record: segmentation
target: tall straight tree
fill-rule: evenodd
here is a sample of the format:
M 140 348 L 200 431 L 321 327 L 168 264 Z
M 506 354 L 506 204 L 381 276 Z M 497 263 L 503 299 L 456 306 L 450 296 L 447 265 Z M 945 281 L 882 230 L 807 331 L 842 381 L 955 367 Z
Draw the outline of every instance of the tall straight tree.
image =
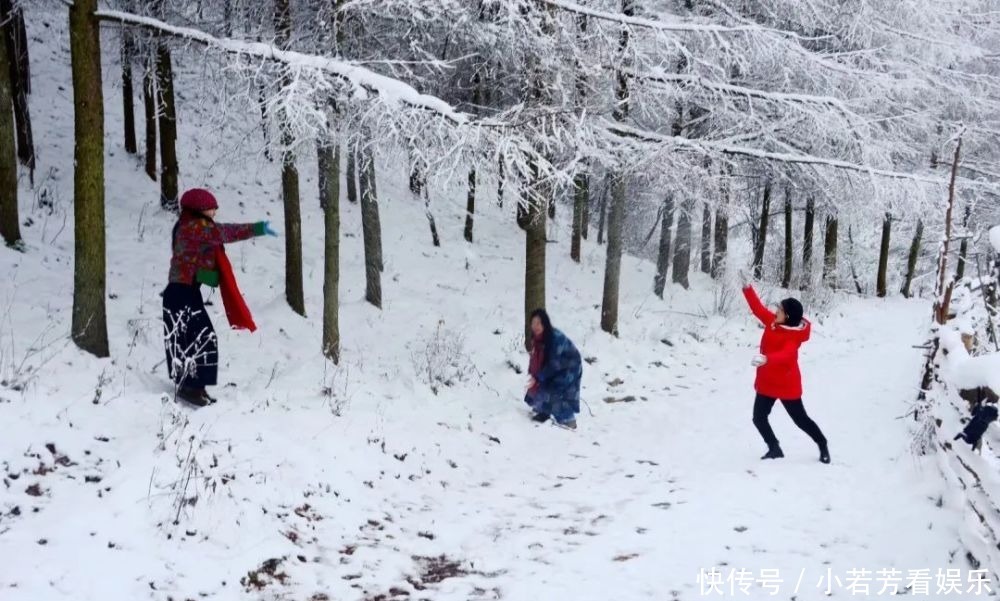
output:
M 299 180 L 294 153 L 290 150 L 294 143 L 290 128 L 287 122 L 288 118 L 283 109 L 278 117 L 282 135 L 282 192 L 284 212 L 285 240 L 285 297 L 291 309 L 299 315 L 305 316 L 302 258 L 302 243 Z M 292 18 L 289 0 L 275 0 L 274 9 L 274 25 L 276 44 L 282 50 L 290 50 Z M 286 75 L 283 79 L 283 86 L 290 86 L 291 82 Z
M 573 194 L 574 202 L 571 247 L 570 253 L 572 260 L 579 263 L 581 259 L 581 253 L 582 239 L 586 238 L 585 208 L 589 201 L 588 177 L 586 173 L 581 172 L 574 176 Z
M 618 337 L 619 296 L 621 261 L 624 246 L 623 239 L 627 182 L 624 177 L 624 163 L 620 172 L 612 177 L 612 200 L 608 219 L 608 240 L 602 304 L 601 325 L 602 330 Z M 623 122 L 627 119 L 629 111 L 629 99 L 628 76 L 624 70 L 619 70 L 616 75 L 614 121 Z M 629 29 L 623 28 L 620 34 L 619 43 L 620 61 L 625 62 L 629 53 L 630 39 Z M 633 17 L 635 13 L 633 0 L 622 0 L 622 14 L 626 17 Z
M 959 255 L 957 262 L 956 273 L 956 280 L 961 280 L 965 275 L 968 251 L 969 236 L 968 227 L 971 214 L 971 205 L 965 204 L 964 213 L 962 224 L 963 235 L 960 242 Z
M 131 31 L 126 26 L 121 29 L 121 47 L 120 58 L 122 73 L 122 90 L 123 110 L 124 144 L 126 152 L 137 155 L 137 144 L 135 122 L 133 75 L 133 58 L 135 54 L 135 45 Z
M 674 199 L 672 193 L 668 193 L 664 200 L 660 213 L 661 221 L 661 235 L 659 243 L 657 259 L 657 270 L 654 279 L 654 294 L 662 300 L 664 293 L 666 280 L 671 258 L 671 230 L 674 218 Z
M 179 191 L 178 187 L 179 169 L 176 149 L 177 131 L 177 122 L 172 61 L 169 47 L 161 35 L 157 33 L 156 70 L 158 116 L 158 125 L 160 148 L 160 165 L 161 205 L 165 210 L 176 211 L 178 207 Z M 162 13 L 162 0 L 157 0 L 155 8 Z
M 74 288 L 71 332 L 73 341 L 82 349 L 99 357 L 107 357 L 109 353 L 106 319 L 105 294 L 106 284 L 104 194 L 104 122 L 101 65 L 100 24 L 94 15 L 98 0 L 76 0 L 69 9 L 71 62 L 74 108 L 74 220 L 75 243 Z
M 769 224 L 771 192 L 771 184 L 770 179 L 765 181 L 758 225 L 756 233 L 753 258 L 752 262 L 753 274 L 756 279 L 762 278 L 763 274 L 763 261 L 766 248 L 766 241 Z
M 335 364 L 339 364 L 341 355 L 340 346 L 339 315 L 339 294 L 340 214 L 339 210 L 340 196 L 340 147 L 324 136 L 319 142 L 317 150 L 319 191 L 320 205 L 324 214 L 324 241 L 323 320 L 322 353 Z
M 903 284 L 901 289 L 901 293 L 905 298 L 910 298 L 912 282 L 915 276 L 916 269 L 919 256 L 924 225 L 921 219 L 918 219 L 908 255 L 907 266 Z
M 8 63 L 10 59 L 5 44 L 0 43 L 0 233 L 6 245 L 13 248 L 18 248 L 22 242 L 19 226 L 15 121 L 13 109 L 13 90 Z
M 370 148 L 363 148 L 360 152 L 359 170 L 360 198 L 362 214 L 362 227 L 366 273 L 366 301 L 381 309 L 382 305 L 381 273 L 383 269 L 381 234 L 377 191 L 375 179 L 374 155 Z
M 16 125 L 17 151 L 18 158 L 23 165 L 29 168 L 30 180 L 34 182 L 34 173 L 36 161 L 29 107 L 27 98 L 30 93 L 30 67 L 27 38 L 22 6 L 10 0 L 0 0 L 0 20 L 3 24 L 2 31 L 8 57 L 8 70 L 11 84 L 13 105 Z
M 703 209 L 700 245 L 700 267 L 702 272 L 707 274 L 711 273 L 712 245 L 712 212 L 708 203 L 704 203 Z
M 692 221 L 691 217 L 695 207 L 694 201 L 686 198 L 680 205 L 677 222 L 676 241 L 674 247 L 672 282 L 682 285 L 685 289 L 689 288 L 689 275 L 691 259 L 692 235 Z
M 815 216 L 815 199 L 811 194 L 807 199 L 803 239 L 802 264 L 801 289 L 805 290 L 808 289 L 811 283 L 812 275 L 813 239 Z
M 534 310 L 546 307 L 546 222 L 547 210 L 546 205 L 549 200 L 540 179 L 537 163 L 530 161 L 530 183 L 525 188 L 525 197 L 523 202 L 527 205 L 519 220 L 519 224 L 525 232 L 525 255 L 524 342 L 526 350 L 531 350 L 533 339 L 530 327 L 531 314 Z
M 791 192 L 790 187 L 786 186 L 785 191 L 784 218 L 784 257 L 782 287 L 786 289 L 790 287 L 792 282 L 793 260 L 793 246 L 792 209 Z
M 145 155 L 144 160 L 145 172 L 152 181 L 157 181 L 157 103 L 157 99 L 154 61 L 150 58 L 146 61 L 143 79 L 143 90 L 145 125 Z
M 837 259 L 838 237 L 838 220 L 836 216 L 829 215 L 826 219 L 824 246 L 824 260 L 822 277 L 825 285 L 831 288 L 836 288 L 837 284 Z
M 728 246 L 728 209 L 725 202 L 716 209 L 714 228 L 714 248 L 711 273 L 712 278 L 718 279 L 722 277 L 725 271 L 725 264 L 727 256 Z
M 887 271 L 889 255 L 892 217 L 891 213 L 887 212 L 884 217 L 882 225 L 881 239 L 876 284 L 876 295 L 881 298 L 887 296 Z
M 347 198 L 350 203 L 358 203 L 357 183 L 358 179 L 356 165 L 356 152 L 353 148 L 349 148 L 347 152 L 346 175 Z
M 464 238 L 467 242 L 472 243 L 473 239 L 474 218 L 476 195 L 476 170 L 471 167 L 468 176 L 467 204 L 466 209 L 466 215 L 464 231 Z

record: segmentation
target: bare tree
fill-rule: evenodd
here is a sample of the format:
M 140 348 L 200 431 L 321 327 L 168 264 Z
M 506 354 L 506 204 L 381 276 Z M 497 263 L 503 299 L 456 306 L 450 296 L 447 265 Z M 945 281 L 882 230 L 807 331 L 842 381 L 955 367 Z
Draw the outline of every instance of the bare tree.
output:
M 674 199 L 672 194 L 668 193 L 665 198 L 659 214 L 661 219 L 661 235 L 658 248 L 657 261 L 657 270 L 654 279 L 654 293 L 662 300 L 671 258 L 671 231 L 674 219 Z
M 793 246 L 792 209 L 791 192 L 790 187 L 786 186 L 785 191 L 784 218 L 784 261 L 783 268 L 782 287 L 787 289 L 791 286 L 793 266 Z
M 682 285 L 685 289 L 689 288 L 689 275 L 691 259 L 692 225 L 691 215 L 694 209 L 694 201 L 686 198 L 681 204 L 677 221 L 676 243 L 674 249 L 672 282 Z
M 755 234 L 755 238 L 754 251 L 752 263 L 754 277 L 758 279 L 763 278 L 763 263 L 766 247 L 767 234 L 769 226 L 771 191 L 771 184 L 770 179 L 766 179 L 764 186 L 762 202 L 760 210 L 759 221 Z
M 905 298 L 910 298 L 912 293 L 911 290 L 912 283 L 915 276 L 916 269 L 919 256 L 924 227 L 923 219 L 918 219 L 911 244 L 908 254 L 906 272 L 904 278 L 904 282 L 901 289 L 901 293 Z
M 702 273 L 711 274 L 712 254 L 712 211 L 707 202 L 703 207 L 701 235 L 700 242 L 700 266 Z
M 813 239 L 815 215 L 815 199 L 813 195 L 809 195 L 807 199 L 804 228 L 802 259 L 802 269 L 801 286 L 803 290 L 808 289 L 811 283 L 812 275 Z
M 361 149 L 360 166 L 360 198 L 362 213 L 362 227 L 364 246 L 366 274 L 366 300 L 373 305 L 381 309 L 382 303 L 381 273 L 383 269 L 381 234 L 378 200 L 375 176 L 374 157 L 370 149 Z
M 19 248 L 22 242 L 19 226 L 15 121 L 13 109 L 13 88 L 10 76 L 9 62 L 10 58 L 5 44 L 0 43 L 0 234 L 8 247 Z
M 892 216 L 888 211 L 884 217 L 882 224 L 881 238 L 876 285 L 876 295 L 881 298 L 886 296 L 887 292 L 887 271 L 890 248 L 890 243 Z

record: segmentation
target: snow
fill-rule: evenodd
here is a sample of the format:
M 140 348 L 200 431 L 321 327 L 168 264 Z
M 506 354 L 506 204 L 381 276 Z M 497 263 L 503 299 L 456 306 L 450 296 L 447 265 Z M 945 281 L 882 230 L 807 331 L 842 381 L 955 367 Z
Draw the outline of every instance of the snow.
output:
M 827 314 L 813 316 L 813 337 L 801 351 L 808 410 L 830 438 L 833 465 L 820 465 L 814 445 L 776 408 L 771 421 L 788 457 L 778 462 L 759 462 L 762 444 L 750 422 L 753 371 L 759 327 L 739 303 L 723 316 L 710 312 L 717 290 L 696 273 L 692 292 L 669 286 L 665 303 L 650 295 L 654 266 L 626 256 L 623 266 L 621 339 L 610 338 L 597 328 L 605 249 L 588 242 L 580 266 L 568 260 L 568 220 L 561 215 L 548 248 L 549 310 L 587 358 L 579 431 L 532 424 L 522 403 L 524 378 L 506 365 L 527 363 L 520 346 L 524 241 L 511 215 L 487 199 L 477 204 L 476 245 L 463 242 L 464 194 L 460 189 L 435 191 L 442 248 L 431 247 L 421 203 L 409 198 L 402 170 L 380 165 L 385 254 L 383 312 L 365 303 L 359 206 L 342 203 L 342 366 L 332 367 L 320 357 L 322 218 L 308 191 L 316 190 L 315 164 L 301 166 L 307 319 L 292 314 L 282 299 L 282 242 L 265 238 L 229 247 L 235 269 L 260 329 L 253 334 L 220 330 L 222 361 L 218 406 L 194 412 L 169 402 L 158 322 L 172 219 L 158 210 L 158 187 L 121 148 L 114 51 L 108 50 L 106 75 L 109 332 L 114 360 L 96 360 L 66 343 L 71 311 L 72 227 L 72 148 L 68 50 L 58 41 L 34 47 L 32 111 L 41 145 L 38 189 L 20 189 L 28 253 L 0 251 L 0 270 L 11 275 L 0 303 L 0 423 L 5 425 L 0 444 L 0 597 L 6 601 L 121 599 L 502 599 L 649 600 L 702 598 L 697 577 L 702 569 L 778 570 L 784 582 L 775 598 L 757 582 L 743 599 L 790 598 L 801 575 L 799 599 L 820 599 L 828 573 L 846 582 L 850 571 L 875 570 L 968 570 L 958 538 L 965 514 L 930 460 L 908 456 L 909 422 L 901 419 L 914 395 L 927 309 L 921 302 L 843 300 Z M 279 218 L 280 167 L 254 156 L 218 169 L 242 132 L 206 140 L 197 103 L 182 97 L 179 141 L 183 188 L 201 184 L 218 191 L 225 221 Z M 441 327 L 456 383 L 433 394 L 417 363 Z M 197 76 L 178 60 L 178 88 L 190 99 Z M 65 40 L 62 13 L 45 29 L 45 40 Z M 443 556 L 459 562 L 452 572 L 429 559 Z M 28 19 L 32 39 L 42 36 L 40 19 Z M 217 297 L 212 309 L 217 327 L 225 321 Z
M 1000 226 L 993 226 L 989 231 L 989 240 L 990 244 L 995 251 L 1000 252 Z

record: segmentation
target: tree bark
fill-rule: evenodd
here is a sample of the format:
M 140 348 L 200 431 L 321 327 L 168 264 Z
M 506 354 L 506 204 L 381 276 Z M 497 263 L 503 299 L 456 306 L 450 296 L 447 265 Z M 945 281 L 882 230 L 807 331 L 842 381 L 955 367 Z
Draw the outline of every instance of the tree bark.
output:
M 16 148 L 16 127 L 13 109 L 13 87 L 10 77 L 9 62 L 12 58 L 8 55 L 6 44 L 0 43 L 0 235 L 8 247 L 19 248 L 23 244 L 19 228 L 17 165 Z
M 159 113 L 158 124 L 160 143 L 160 161 L 161 207 L 174 212 L 178 209 L 178 163 L 176 149 L 177 127 L 171 54 L 165 42 L 159 41 L 157 51 L 157 86 L 159 93 Z
M 431 209 L 428 187 L 424 184 L 423 187 L 423 195 L 425 207 L 425 215 L 428 221 L 429 226 L 432 239 L 432 245 L 435 247 L 441 247 L 440 238 L 436 226 L 436 222 Z
M 467 242 L 473 243 L 473 233 L 476 195 L 476 172 L 474 168 L 469 170 L 466 215 L 464 233 L 464 237 Z
M 601 330 L 618 337 L 619 292 L 620 284 L 621 262 L 623 251 L 623 238 L 625 215 L 626 191 L 626 183 L 624 177 L 619 174 L 612 182 L 611 196 L 612 200 L 608 220 L 608 241 L 606 253 L 606 263 L 603 289 Z
M 362 214 L 362 228 L 364 244 L 366 275 L 366 300 L 377 308 L 382 309 L 381 273 L 383 269 L 380 220 L 375 179 L 374 157 L 370 149 L 362 149 L 361 154 L 360 167 L 360 198 Z
M 358 197 L 357 184 L 358 176 L 356 168 L 356 150 L 352 147 L 348 150 L 347 163 L 346 185 L 347 189 L 347 198 L 350 203 L 358 203 Z
M 882 227 L 880 249 L 877 274 L 876 287 L 876 295 L 881 298 L 887 296 L 887 269 L 890 246 L 891 226 L 892 218 L 891 214 L 887 212 L 884 217 Z
M 72 320 L 72 338 L 79 348 L 98 357 L 107 357 L 109 353 L 106 318 L 105 294 L 106 286 L 104 194 L 104 121 L 101 67 L 100 24 L 93 14 L 97 8 L 97 0 L 76 0 L 69 10 L 71 63 L 74 107 L 74 246 L 74 286 Z
M 137 154 L 137 144 L 135 122 L 134 93 L 132 64 L 134 53 L 134 43 L 131 32 L 124 26 L 121 32 L 121 56 L 122 82 L 123 115 L 124 131 L 124 144 L 126 152 L 134 155 Z
M 727 256 L 728 240 L 728 214 L 726 204 L 717 208 L 715 217 L 714 238 L 714 249 L 711 276 L 716 279 L 722 278 L 725 272 L 725 265 Z
M 681 203 L 677 224 L 676 241 L 674 251 L 672 281 L 687 289 L 689 288 L 689 274 L 691 258 L 692 226 L 691 215 L 694 209 L 694 200 L 687 199 Z
M 702 226 L 700 244 L 700 266 L 702 273 L 711 274 L 712 254 L 712 213 L 709 206 L 706 202 L 703 207 Z
M 17 154 L 19 161 L 29 169 L 30 179 L 33 185 L 36 161 L 29 107 L 27 98 L 30 93 L 30 65 L 25 24 L 21 6 L 16 6 L 9 0 L 0 0 L 0 18 L 4 24 L 3 35 L 8 57 L 8 70 L 11 86 L 14 114 L 16 126 Z
M 838 221 L 836 217 L 831 216 L 827 216 L 826 223 L 824 245 L 824 260 L 822 277 L 824 282 L 829 288 L 837 288 L 837 257 L 838 235 Z
M 968 245 L 969 237 L 968 226 L 971 215 L 971 208 L 969 204 L 965 204 L 962 228 L 962 238 L 960 243 L 959 254 L 956 269 L 956 281 L 961 280 L 965 275 L 968 251 Z
M 786 187 L 785 195 L 784 216 L 785 235 L 783 276 L 782 283 L 782 287 L 787 289 L 791 286 L 793 266 L 793 246 L 792 209 L 790 189 Z
M 547 211 L 545 205 L 549 199 L 541 193 L 542 187 L 539 177 L 539 170 L 533 161 L 530 166 L 532 180 L 526 192 L 526 212 L 524 220 L 525 240 L 524 345 L 527 350 L 531 350 L 533 338 L 530 327 L 531 314 L 534 310 L 546 308 L 546 219 Z
M 752 265 L 753 269 L 753 274 L 756 279 L 761 279 L 763 275 L 763 261 L 766 248 L 766 240 L 769 223 L 771 192 L 771 181 L 767 180 L 764 187 L 761 209 L 755 240 L 754 252 Z
M 601 246 L 604 242 L 605 226 L 607 218 L 607 199 L 609 194 L 610 182 L 610 176 L 605 178 L 605 185 L 600 195 L 598 228 L 597 239 L 597 244 Z
M 498 207 L 502 209 L 503 205 L 506 176 L 505 173 L 505 161 L 501 155 L 498 159 L 498 168 L 497 201 Z
M 911 289 L 913 279 L 914 279 L 919 256 L 924 226 L 922 220 L 918 219 L 908 255 L 906 272 L 903 285 L 901 289 L 901 294 L 906 298 L 910 298 L 912 294 Z
M 815 198 L 810 195 L 807 199 L 803 243 L 802 266 L 803 272 L 801 280 L 801 286 L 803 290 L 807 290 L 811 286 L 812 272 L 813 238 L 815 215 Z
M 322 139 L 317 148 L 318 165 L 318 177 L 320 205 L 324 214 L 324 248 L 323 319 L 322 354 L 335 364 L 340 362 L 339 298 L 340 210 L 340 153 L 339 146 L 328 139 Z
M 654 292 L 659 299 L 663 298 L 666 280 L 671 258 L 671 230 L 673 226 L 674 214 L 674 199 L 672 194 L 667 194 L 661 209 L 661 231 L 657 259 L 657 270 L 654 279 Z
M 301 220 L 299 177 L 294 153 L 289 150 L 295 143 L 288 123 L 286 114 L 282 111 L 278 116 L 282 137 L 282 192 L 284 213 L 285 239 L 285 295 L 290 308 L 297 314 L 305 316 L 303 281 Z M 290 49 L 291 29 L 291 8 L 288 0 L 275 0 L 274 9 L 274 25 L 276 46 L 284 50 Z M 291 83 L 286 77 L 281 84 L 287 87 Z
M 157 181 L 157 95 L 155 87 L 154 65 L 152 60 L 147 60 L 143 80 L 143 91 L 145 122 L 145 171 L 151 180 Z
M 572 260 L 578 263 L 581 261 L 581 251 L 582 241 L 585 237 L 586 230 L 585 217 L 586 206 L 589 201 L 589 193 L 588 178 L 586 174 L 581 172 L 576 174 L 574 178 L 574 198 L 573 215 L 572 234 L 570 254 Z

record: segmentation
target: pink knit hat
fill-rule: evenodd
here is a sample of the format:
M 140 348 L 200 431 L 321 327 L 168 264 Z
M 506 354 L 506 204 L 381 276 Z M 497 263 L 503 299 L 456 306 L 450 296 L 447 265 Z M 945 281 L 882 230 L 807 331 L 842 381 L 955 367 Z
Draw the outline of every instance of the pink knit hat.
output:
M 205 189 L 197 188 L 193 188 L 184 192 L 180 199 L 180 205 L 182 209 L 202 212 L 218 208 L 218 204 L 216 199 L 212 193 Z

